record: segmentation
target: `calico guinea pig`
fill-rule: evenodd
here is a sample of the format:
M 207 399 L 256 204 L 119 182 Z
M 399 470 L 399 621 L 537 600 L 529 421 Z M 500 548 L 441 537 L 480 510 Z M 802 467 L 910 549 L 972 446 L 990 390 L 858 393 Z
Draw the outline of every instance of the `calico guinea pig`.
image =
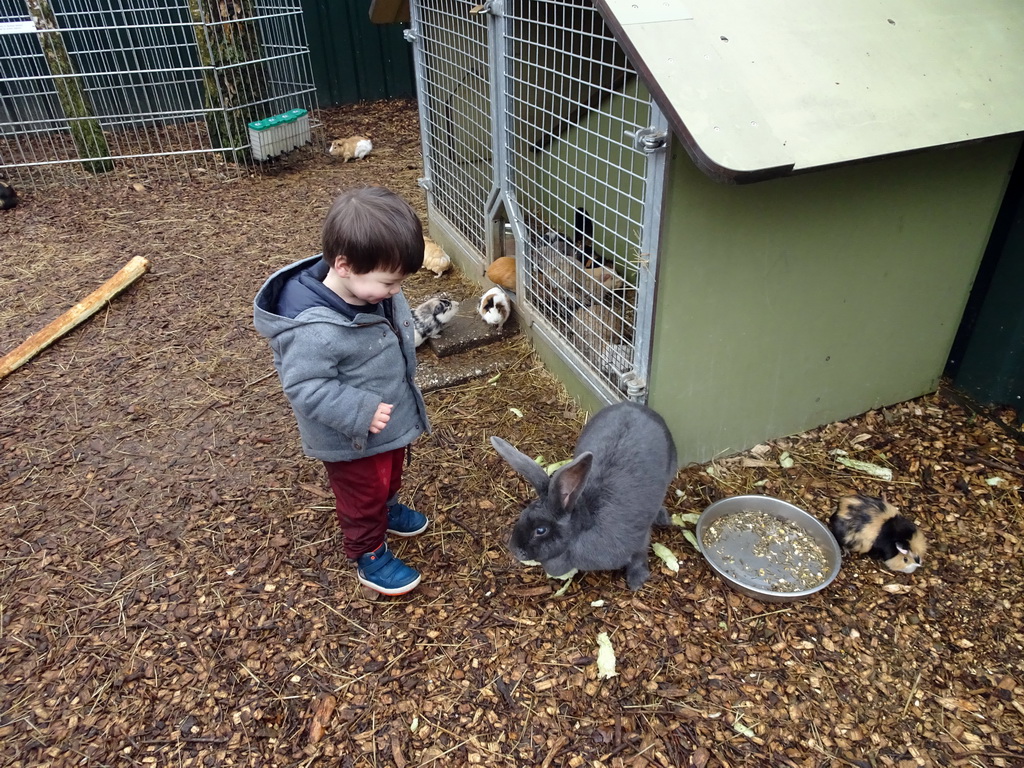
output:
M 445 296 L 440 296 L 428 299 L 417 306 L 413 311 L 413 316 L 415 335 L 415 346 L 419 347 L 427 338 L 434 338 L 440 335 L 442 327 L 452 321 L 456 315 L 459 305 Z
M 882 561 L 887 568 L 895 572 L 912 573 L 921 565 L 926 549 L 925 538 L 914 522 L 899 513 L 897 509 L 882 498 L 858 494 L 840 498 L 837 511 L 830 518 L 829 525 L 836 539 L 845 552 L 865 554 Z

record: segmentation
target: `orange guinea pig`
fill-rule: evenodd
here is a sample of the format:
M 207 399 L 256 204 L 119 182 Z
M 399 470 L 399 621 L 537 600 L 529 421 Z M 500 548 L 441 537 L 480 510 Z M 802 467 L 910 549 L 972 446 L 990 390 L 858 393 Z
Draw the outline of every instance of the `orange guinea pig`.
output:
M 442 247 L 429 238 L 425 237 L 424 240 L 425 250 L 422 268 L 434 272 L 436 277 L 440 278 L 450 266 L 451 262 L 450 258 L 445 252 Z
M 515 291 L 516 285 L 516 270 L 515 259 L 510 256 L 503 256 L 496 259 L 490 264 L 485 273 L 487 278 L 496 284 L 510 291 Z

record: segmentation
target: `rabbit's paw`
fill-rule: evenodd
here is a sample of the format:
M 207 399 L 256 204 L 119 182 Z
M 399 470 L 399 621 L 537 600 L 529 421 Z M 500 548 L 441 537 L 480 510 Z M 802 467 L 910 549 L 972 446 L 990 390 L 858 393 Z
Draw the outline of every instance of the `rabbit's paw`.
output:
M 635 591 L 641 588 L 648 580 L 650 576 L 647 559 L 647 553 L 644 551 L 633 556 L 625 568 L 625 577 L 630 590 Z

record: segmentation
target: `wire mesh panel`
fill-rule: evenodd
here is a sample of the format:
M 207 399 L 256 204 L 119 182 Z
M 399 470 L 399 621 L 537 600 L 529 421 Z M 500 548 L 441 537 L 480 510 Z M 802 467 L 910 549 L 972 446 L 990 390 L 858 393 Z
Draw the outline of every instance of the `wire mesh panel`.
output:
M 523 283 L 518 296 L 546 321 L 547 331 L 587 366 L 594 381 L 642 398 L 647 369 L 657 228 L 653 225 L 661 194 L 660 174 L 652 165 L 662 163 L 643 140 L 661 120 L 644 85 L 592 3 L 579 0 L 553 2 L 507 1 L 504 8 L 505 144 L 507 155 L 507 185 L 523 226 Z
M 227 173 L 251 161 L 248 123 L 295 110 L 313 111 L 315 95 L 299 0 L 0 0 L 0 172 L 21 182 L 57 180 L 67 182 L 127 167 L 173 165 L 184 171 L 215 165 Z
M 420 109 L 426 186 L 433 207 L 478 251 L 484 252 L 484 213 L 488 198 L 495 186 L 492 145 L 491 63 L 487 15 L 472 12 L 476 4 L 467 0 L 428 0 L 412 6 L 416 45 L 415 56 L 419 80 Z

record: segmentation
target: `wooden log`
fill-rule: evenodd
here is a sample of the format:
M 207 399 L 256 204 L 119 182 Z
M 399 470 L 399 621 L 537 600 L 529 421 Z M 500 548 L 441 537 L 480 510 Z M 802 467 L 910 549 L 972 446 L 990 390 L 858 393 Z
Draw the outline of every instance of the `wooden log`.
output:
M 139 278 L 148 269 L 149 261 L 143 257 L 137 256 L 132 259 L 114 275 L 84 299 L 40 330 L 30 336 L 20 345 L 0 359 L 0 380 L 28 361 L 38 353 L 93 315 L 109 301 Z

